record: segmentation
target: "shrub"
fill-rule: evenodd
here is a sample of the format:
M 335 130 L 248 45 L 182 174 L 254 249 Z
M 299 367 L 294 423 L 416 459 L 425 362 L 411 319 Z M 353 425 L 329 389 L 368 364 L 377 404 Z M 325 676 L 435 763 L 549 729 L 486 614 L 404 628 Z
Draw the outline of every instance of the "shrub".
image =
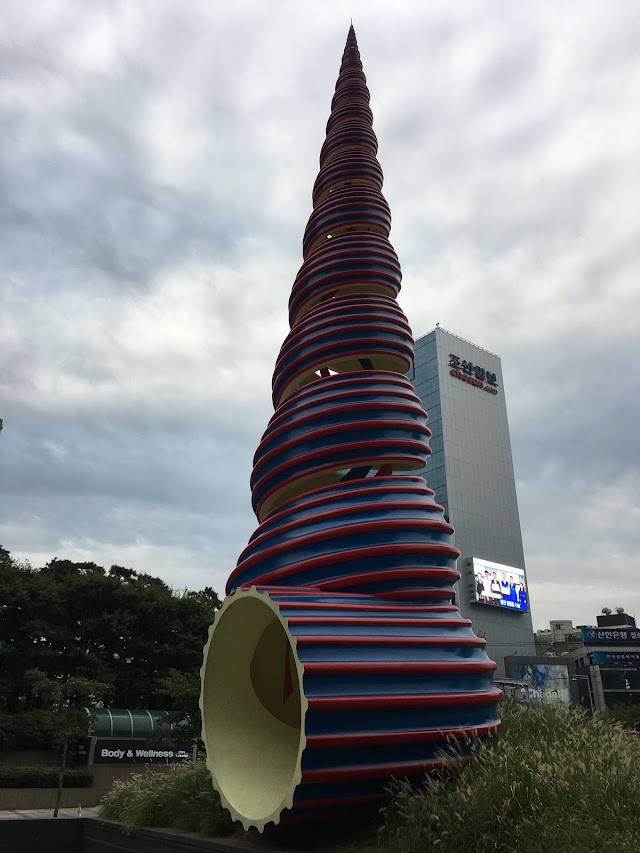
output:
M 627 704 L 617 703 L 607 710 L 605 717 L 608 719 L 619 722 L 627 728 L 640 732 L 640 704 Z
M 0 788 L 58 788 L 59 769 L 55 767 L 41 766 L 0 766 Z M 81 769 L 65 769 L 63 776 L 63 788 L 83 788 L 90 787 L 93 781 L 93 775 L 88 771 Z
M 196 833 L 207 836 L 221 836 L 229 834 L 234 829 L 229 814 L 222 806 L 218 796 L 212 786 L 210 775 L 203 762 L 187 762 L 172 766 L 168 772 L 160 774 L 148 770 L 125 781 L 118 781 L 102 802 L 101 817 L 119 821 L 130 829 L 138 827 L 161 827 Z
M 559 703 L 538 707 L 516 702 L 503 702 L 503 726 L 493 742 L 473 744 L 475 759 L 467 765 L 454 767 L 447 776 L 429 778 L 418 792 L 399 782 L 394 789 L 395 797 L 383 810 L 384 827 L 381 833 L 394 852 L 408 853 L 472 851 L 476 853 L 542 853 L 557 849 L 567 853 L 599 853 L 604 849 L 633 853 L 640 849 L 640 740 L 637 735 L 608 720 L 595 719 Z
M 10 713 L 0 713 L 0 744 L 3 748 L 26 749 L 50 749 L 55 740 L 56 724 L 54 712 L 49 709 L 39 709 L 34 711 Z

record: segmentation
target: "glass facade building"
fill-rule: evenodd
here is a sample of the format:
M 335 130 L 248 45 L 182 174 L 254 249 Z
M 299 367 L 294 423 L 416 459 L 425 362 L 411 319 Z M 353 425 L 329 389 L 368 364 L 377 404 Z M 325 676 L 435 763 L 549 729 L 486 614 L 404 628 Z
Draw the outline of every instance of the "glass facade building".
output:
M 475 631 L 486 638 L 488 655 L 498 664 L 497 676 L 505 676 L 504 656 L 532 654 L 535 648 L 526 581 L 520 583 L 525 568 L 501 363 L 497 356 L 438 327 L 416 341 L 414 368 L 409 374 L 429 416 L 432 453 L 424 476 L 455 529 L 455 543 L 461 554 L 458 565 L 461 576 L 457 590 L 457 602 L 463 615 L 473 620 Z M 509 590 L 510 573 L 496 570 L 498 584 L 503 583 L 502 595 L 489 589 L 493 563 L 520 570 Z M 489 581 L 479 583 L 480 567 L 474 560 L 489 564 Z

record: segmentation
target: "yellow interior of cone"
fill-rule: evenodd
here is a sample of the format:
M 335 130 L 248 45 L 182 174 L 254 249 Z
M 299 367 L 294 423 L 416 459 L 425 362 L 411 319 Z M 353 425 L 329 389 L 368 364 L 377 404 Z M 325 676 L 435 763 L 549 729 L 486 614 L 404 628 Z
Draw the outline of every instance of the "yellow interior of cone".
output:
M 302 743 L 301 676 L 288 632 L 275 604 L 252 590 L 234 596 L 220 614 L 213 629 L 204 664 L 202 702 L 204 735 L 209 765 L 216 787 L 238 819 L 255 826 L 278 818 L 281 810 L 291 805 L 294 790 L 299 780 L 299 761 Z

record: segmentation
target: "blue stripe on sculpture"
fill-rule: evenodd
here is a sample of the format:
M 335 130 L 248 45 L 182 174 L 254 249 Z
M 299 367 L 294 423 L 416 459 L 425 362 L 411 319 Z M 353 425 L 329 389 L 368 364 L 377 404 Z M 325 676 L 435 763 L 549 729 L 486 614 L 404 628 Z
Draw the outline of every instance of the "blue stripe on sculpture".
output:
M 293 328 L 283 343 L 276 365 L 273 382 L 274 402 L 280 401 L 292 391 L 317 379 L 317 371 L 324 367 L 342 373 L 361 369 L 360 359 L 366 356 L 369 369 L 383 368 L 388 371 L 405 372 L 412 363 L 414 348 L 412 335 L 406 318 L 393 299 L 379 295 L 373 296 L 355 295 L 332 299 L 313 308 L 305 317 L 305 322 Z
M 295 578 L 297 583 L 329 584 L 336 589 L 342 576 L 349 580 L 343 589 L 363 588 L 366 592 L 379 594 L 402 589 L 426 596 L 439 592 L 450 600 L 453 595 L 452 585 L 459 577 L 455 564 L 458 553 L 452 544 L 452 527 L 445 521 L 442 508 L 433 501 L 431 492 L 420 478 L 385 477 L 356 480 L 351 487 L 326 487 L 283 504 L 276 513 L 270 514 L 254 534 L 239 559 L 237 568 L 232 575 L 232 588 L 249 583 L 264 582 L 267 575 L 278 571 L 280 577 Z M 406 485 L 390 493 L 389 484 L 393 479 L 404 480 Z
M 356 118 L 366 122 L 370 128 L 373 120 L 373 116 L 369 106 L 362 104 L 352 104 L 334 110 L 327 122 L 326 129 L 327 135 L 338 126 L 341 122 L 350 121 Z
M 342 189 L 328 196 L 314 211 L 311 215 L 304 233 L 303 244 L 303 254 L 306 259 L 329 235 L 350 229 L 357 231 L 372 231 L 386 237 L 389 233 L 391 225 L 391 215 L 387 204 L 382 194 L 375 190 L 362 187 Z
M 251 537 L 250 542 L 259 535 L 278 528 L 288 522 L 292 522 L 299 518 L 305 519 L 319 511 L 328 511 L 345 506 L 357 508 L 358 504 L 373 501 L 380 503 L 404 501 L 420 501 L 429 511 L 442 512 L 443 508 L 433 501 L 434 491 L 428 487 L 422 477 L 414 475 L 395 475 L 386 477 L 346 482 L 326 487 L 287 502 L 276 513 L 270 514 Z
M 419 406 L 426 422 L 427 417 L 411 384 L 405 377 L 388 371 L 372 370 L 365 372 L 355 372 L 319 379 L 297 391 L 286 400 L 286 406 L 279 405 L 270 422 L 269 428 L 275 428 L 291 418 L 317 410 L 326 410 L 328 406 L 356 403 L 370 403 L 373 398 L 379 402 L 388 402 L 392 404 L 408 403 Z
M 277 465 L 272 459 L 261 465 L 260 476 L 252 481 L 252 502 L 256 513 L 260 519 L 287 498 L 324 483 L 332 477 L 337 480 L 341 471 L 374 464 L 389 464 L 404 470 L 419 470 L 425 467 L 428 451 L 424 445 L 424 435 L 420 435 L 418 430 L 401 426 L 396 428 L 379 426 L 382 421 L 369 424 L 369 429 L 356 431 L 335 429 L 330 435 L 320 435 L 319 431 L 309 435 L 297 445 L 290 447 L 287 455 L 281 453 L 282 461 Z
M 350 68 L 348 69 L 342 69 L 338 77 L 335 88 L 336 91 L 342 88 L 346 85 L 355 84 L 366 86 L 366 78 L 361 68 Z
M 371 130 L 367 128 L 364 122 L 343 124 L 334 129 L 323 145 L 320 156 L 321 167 L 325 167 L 333 158 L 348 152 L 362 151 L 370 156 L 376 156 L 378 145 L 376 134 Z
M 370 94 L 368 88 L 359 81 L 354 81 L 341 87 L 334 95 L 331 102 L 332 110 L 346 102 L 364 103 L 368 105 L 370 98 Z
M 314 206 L 324 200 L 328 192 L 333 191 L 343 185 L 351 185 L 362 184 L 367 185 L 378 191 L 382 190 L 383 178 L 382 171 L 374 155 L 366 157 L 360 154 L 354 156 L 347 153 L 332 158 L 319 173 L 314 185 L 312 195 Z
M 427 417 L 415 392 L 404 383 L 388 383 L 379 391 L 376 387 L 376 377 L 372 380 L 367 396 L 357 394 L 358 388 L 356 383 L 349 380 L 354 376 L 361 378 L 362 374 L 347 373 L 315 380 L 304 388 L 292 394 L 280 404 L 265 432 L 254 457 L 254 465 L 258 467 L 262 458 L 275 449 L 273 445 L 276 438 L 279 446 L 295 438 L 302 429 L 310 436 L 312 432 L 338 425 L 358 429 L 357 422 L 389 420 L 391 431 L 403 430 L 401 437 L 413 438 L 419 436 L 430 437 L 430 432 L 426 426 Z M 362 440 L 368 440 L 368 425 L 362 430 Z M 380 439 L 384 438 L 384 423 L 379 423 Z M 424 457 L 430 453 L 425 442 Z M 393 372 L 386 375 L 392 378 Z M 405 422 L 401 427 L 399 421 Z
M 257 511 L 266 494 L 277 487 L 283 488 L 283 476 L 287 479 L 304 474 L 311 475 L 332 466 L 337 470 L 370 462 L 381 465 L 388 463 L 399 469 L 419 470 L 425 465 L 429 450 L 426 439 L 431 434 L 426 425 L 426 416 L 417 398 L 413 403 L 388 401 L 371 390 L 367 402 L 355 404 L 348 397 L 340 406 L 342 392 L 350 389 L 349 373 L 315 381 L 308 388 L 317 387 L 328 406 L 319 408 L 309 396 L 298 398 L 299 392 L 294 393 L 279 407 L 256 452 L 251 482 L 254 507 Z M 308 488 L 328 484 L 313 481 Z M 282 498 L 294 497 L 293 493 Z
M 457 551 L 445 542 L 416 543 L 408 533 L 406 543 L 389 542 L 389 531 L 383 528 L 377 535 L 368 533 L 371 545 L 363 546 L 365 535 L 352 551 L 344 552 L 343 560 L 338 559 L 340 552 L 332 550 L 331 543 L 323 543 L 329 553 L 316 555 L 313 559 L 288 561 L 286 552 L 280 555 L 280 562 L 270 561 L 266 555 L 258 554 L 253 562 L 242 562 L 231 575 L 228 590 L 253 583 L 296 583 L 302 585 L 320 585 L 323 589 L 345 591 L 365 584 L 373 573 L 384 572 L 388 578 L 384 583 L 378 583 L 377 593 L 404 589 L 420 591 L 420 597 L 428 599 L 432 596 L 448 602 L 453 598 L 453 584 L 457 579 L 457 574 L 451 565 L 455 563 Z M 340 539 L 333 548 L 343 543 Z M 374 546 L 378 552 L 374 554 Z
M 386 238 L 373 233 L 352 233 L 335 237 L 321 245 L 301 267 L 294 283 L 289 305 L 291 326 L 296 323 L 304 311 L 312 307 L 315 300 L 341 294 L 341 288 L 350 288 L 357 292 L 385 292 L 390 296 L 396 296 L 400 289 L 401 273 L 397 255 Z
M 416 659 L 427 664 L 434 662 L 434 646 L 394 646 L 393 670 L 376 674 L 368 671 L 372 663 L 389 661 L 389 647 L 380 655 L 379 647 L 341 646 L 349 649 L 349 663 L 359 664 L 352 659 L 360 652 L 361 673 L 351 671 L 344 675 L 331 673 L 331 663 L 345 663 L 345 655 L 336 658 L 336 646 L 331 644 L 307 645 L 301 631 L 305 626 L 322 632 L 327 626 L 302 625 L 289 619 L 290 630 L 298 637 L 297 652 L 305 667 L 304 688 L 311 705 L 305 719 L 306 748 L 302 758 L 303 781 L 296 794 L 296 804 L 338 800 L 341 777 L 351 798 L 360 799 L 382 794 L 389 775 L 422 776 L 428 764 L 436 761 L 451 736 L 470 736 L 475 731 L 483 733 L 497 725 L 495 703 L 498 691 L 494 690 L 491 673 L 496 667 L 486 656 L 483 643 L 472 635 L 467 621 L 459 617 L 452 622 L 458 623 L 465 639 L 474 639 L 474 646 L 465 646 L 452 655 L 450 646 L 443 646 L 436 662 L 446 668 L 437 675 L 403 674 L 403 669 L 415 665 Z M 293 599 L 291 594 L 280 596 L 271 589 L 273 597 L 279 600 L 284 612 Z M 328 665 L 327 674 L 313 674 L 313 665 L 318 663 Z M 456 672 L 456 663 L 473 668 L 467 673 Z M 352 598 L 362 602 L 362 597 L 334 596 L 334 601 Z M 346 637 L 353 628 L 341 625 L 341 630 Z M 370 703 L 369 707 L 357 706 L 358 698 Z M 422 619 L 426 622 L 435 621 L 429 611 Z M 319 597 L 310 594 L 302 600 L 310 602 Z M 429 695 L 437 700 L 437 704 L 428 704 Z M 369 620 L 375 631 L 375 615 Z M 396 698 L 392 706 L 387 704 L 390 697 Z M 424 702 L 411 708 L 410 702 Z

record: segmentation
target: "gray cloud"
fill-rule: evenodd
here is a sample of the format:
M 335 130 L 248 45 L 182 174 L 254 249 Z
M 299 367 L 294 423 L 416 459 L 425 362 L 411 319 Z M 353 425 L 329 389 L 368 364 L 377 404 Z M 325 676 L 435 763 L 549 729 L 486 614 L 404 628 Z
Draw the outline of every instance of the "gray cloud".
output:
M 257 3 L 242 0 L 225 7 L 205 2 L 85 5 L 61 1 L 40 7 L 5 3 L 0 40 L 0 195 L 0 416 L 6 420 L 1 439 L 0 543 L 38 563 L 55 556 L 122 563 L 160 574 L 175 586 L 222 586 L 255 523 L 250 508 L 248 479 L 253 452 L 271 412 L 269 376 L 287 328 L 286 301 L 301 258 L 301 242 L 348 20 L 340 4 Z M 587 623 L 605 603 L 640 610 L 636 571 L 639 489 L 635 357 L 640 207 L 640 128 L 635 94 L 640 73 L 636 3 L 620 0 L 613 16 L 598 2 L 518 4 L 354 0 L 352 9 L 370 88 L 388 199 L 394 216 L 392 238 L 405 270 L 401 302 L 417 336 L 439 323 L 503 357 L 524 539 L 536 625 L 560 616 Z

